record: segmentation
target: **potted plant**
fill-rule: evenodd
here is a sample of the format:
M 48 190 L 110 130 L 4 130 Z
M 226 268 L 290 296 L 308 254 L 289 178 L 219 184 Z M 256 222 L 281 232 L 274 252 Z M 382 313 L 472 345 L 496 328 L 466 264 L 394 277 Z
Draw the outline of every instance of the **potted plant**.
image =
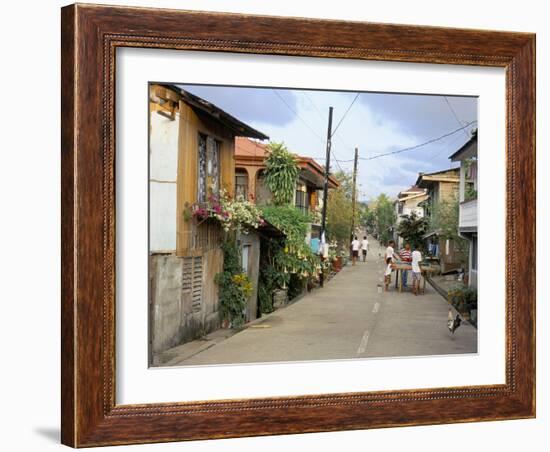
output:
M 281 307 L 287 304 L 288 302 L 288 287 L 283 287 L 285 288 L 275 289 L 273 295 L 273 307 L 276 309 Z
M 332 268 L 335 272 L 339 272 L 342 268 L 342 257 L 338 255 L 335 251 L 331 250 L 329 252 L 329 256 L 331 260 Z

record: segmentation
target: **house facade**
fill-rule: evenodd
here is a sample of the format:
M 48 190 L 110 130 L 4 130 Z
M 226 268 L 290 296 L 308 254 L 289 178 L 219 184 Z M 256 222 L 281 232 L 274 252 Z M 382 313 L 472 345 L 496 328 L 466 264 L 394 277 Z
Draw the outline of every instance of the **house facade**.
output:
M 224 232 L 218 223 L 210 220 L 199 221 L 191 215 L 192 206 L 207 203 L 209 196 L 218 194 L 221 189 L 232 195 L 235 191 L 235 136 L 245 136 L 262 140 L 268 137 L 208 102 L 174 85 L 151 84 L 149 88 L 150 121 L 149 126 L 149 219 L 149 259 L 150 357 L 174 346 L 201 336 L 219 327 L 218 290 L 213 277 L 223 269 L 223 254 L 220 247 Z
M 426 189 L 414 186 L 412 186 L 406 190 L 399 192 L 397 198 L 394 202 L 395 212 L 395 230 L 397 231 L 403 218 L 414 213 L 417 217 L 422 218 L 424 215 L 424 209 L 421 204 L 428 199 L 428 195 L 426 193 Z M 398 249 L 401 249 L 404 245 L 403 238 L 396 233 L 395 239 Z
M 263 172 L 266 168 L 265 161 L 268 153 L 266 144 L 244 137 L 237 137 L 235 141 L 235 192 L 259 205 L 267 205 L 271 200 L 271 194 L 263 180 Z M 300 170 L 295 192 L 294 205 L 306 214 L 311 214 L 313 219 L 306 241 L 311 244 L 315 252 L 320 236 L 320 229 L 322 202 L 322 195 L 324 180 L 324 168 L 311 158 L 297 155 L 297 160 Z M 336 178 L 329 176 L 328 183 L 329 189 L 337 188 L 339 184 Z
M 458 231 L 460 236 L 468 240 L 469 244 L 468 274 L 467 277 L 469 287 L 477 287 L 478 261 L 478 168 L 477 160 L 478 152 L 478 144 L 477 131 L 474 131 L 470 140 L 448 158 L 453 162 L 460 162 L 459 201 L 459 212 Z
M 437 259 L 441 266 L 442 273 L 445 273 L 462 268 L 463 263 L 465 256 L 463 251 L 458 244 L 453 239 L 443 238 L 440 230 L 431 226 L 434 222 L 434 218 L 443 202 L 452 203 L 456 202 L 458 198 L 460 177 L 460 168 L 452 168 L 431 173 L 420 173 L 415 185 L 426 190 L 427 199 L 421 203 L 430 228 L 424 236 L 429 255 Z

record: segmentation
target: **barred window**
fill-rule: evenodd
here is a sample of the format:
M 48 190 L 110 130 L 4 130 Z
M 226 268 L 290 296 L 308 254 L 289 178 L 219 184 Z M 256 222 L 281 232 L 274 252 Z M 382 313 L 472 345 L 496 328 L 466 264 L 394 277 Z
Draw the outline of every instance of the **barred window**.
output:
M 235 174 L 235 193 L 236 197 L 241 196 L 246 200 L 248 199 L 248 173 L 244 170 L 237 170 Z
M 308 196 L 307 192 L 299 190 L 297 190 L 296 193 L 296 207 L 302 211 L 303 213 L 307 213 L 308 209 Z
M 220 189 L 220 142 L 211 137 L 203 134 L 199 134 L 198 143 L 198 192 L 197 199 L 199 203 L 203 203 L 207 201 L 209 195 L 218 194 Z

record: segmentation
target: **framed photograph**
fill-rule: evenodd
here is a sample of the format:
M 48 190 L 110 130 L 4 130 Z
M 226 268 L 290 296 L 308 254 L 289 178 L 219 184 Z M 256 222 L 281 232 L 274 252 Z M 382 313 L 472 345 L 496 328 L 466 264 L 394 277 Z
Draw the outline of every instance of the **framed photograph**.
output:
M 62 443 L 79 447 L 526 418 L 535 417 L 535 39 L 534 34 L 76 4 L 62 8 Z

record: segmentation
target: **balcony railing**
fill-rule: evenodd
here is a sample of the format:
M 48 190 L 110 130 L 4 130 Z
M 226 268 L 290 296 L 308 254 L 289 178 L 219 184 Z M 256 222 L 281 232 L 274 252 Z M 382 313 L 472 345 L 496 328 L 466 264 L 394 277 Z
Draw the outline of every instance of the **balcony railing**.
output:
M 460 203 L 459 216 L 459 229 L 464 230 L 471 230 L 476 229 L 478 224 L 477 213 L 478 203 L 476 199 L 471 200 Z

